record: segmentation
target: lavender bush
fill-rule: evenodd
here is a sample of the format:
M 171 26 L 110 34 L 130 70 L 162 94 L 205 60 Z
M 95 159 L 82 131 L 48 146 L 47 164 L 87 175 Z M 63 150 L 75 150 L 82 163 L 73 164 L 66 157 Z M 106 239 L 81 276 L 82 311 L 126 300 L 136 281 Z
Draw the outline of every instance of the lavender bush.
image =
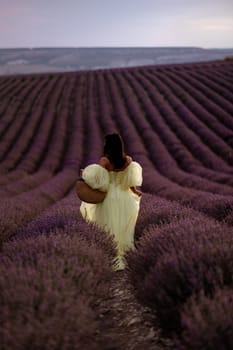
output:
M 185 306 L 181 316 L 182 334 L 179 340 L 176 341 L 176 348 L 180 350 L 198 350 L 200 349 L 213 350 L 217 349 L 222 350 L 231 350 L 233 346 L 233 288 L 226 288 L 224 289 L 218 289 L 211 298 L 206 296 L 203 291 L 197 296 L 191 298 Z
M 63 233 L 47 237 L 45 235 L 24 240 L 17 241 L 5 244 L 1 257 L 1 276 L 0 280 L 1 298 L 1 323 L 0 338 L 2 350 L 11 348 L 24 349 L 32 348 L 55 349 L 59 348 L 66 349 L 110 349 L 109 340 L 117 343 L 117 339 L 110 339 L 102 332 L 102 339 L 96 340 L 97 334 L 102 330 L 98 315 L 95 311 L 95 306 L 101 298 L 108 298 L 110 283 L 113 273 L 107 259 L 97 247 L 91 246 L 84 240 L 77 236 L 71 237 Z
M 150 225 L 144 231 L 143 236 L 139 241 L 137 245 L 137 250 L 129 253 L 127 257 L 129 278 L 135 289 L 136 294 L 141 301 L 150 307 L 157 316 L 163 328 L 170 331 L 180 331 L 180 310 L 189 297 L 203 289 L 207 295 L 211 295 L 216 287 L 232 286 L 233 267 L 232 260 L 233 248 L 232 229 L 223 226 L 218 223 L 203 221 L 203 218 L 191 218 L 177 220 L 161 227 Z
M 102 231 L 92 224 L 88 226 L 81 216 L 79 208 L 80 202 L 75 193 L 72 193 L 64 199 L 58 202 L 52 206 L 26 226 L 18 230 L 11 240 L 19 240 L 27 238 L 36 238 L 42 235 L 48 235 L 63 234 L 72 237 L 78 237 L 87 242 L 90 246 L 94 245 L 102 250 L 102 254 L 105 254 L 109 261 L 109 265 L 111 265 L 113 259 L 116 254 L 116 248 L 111 236 Z

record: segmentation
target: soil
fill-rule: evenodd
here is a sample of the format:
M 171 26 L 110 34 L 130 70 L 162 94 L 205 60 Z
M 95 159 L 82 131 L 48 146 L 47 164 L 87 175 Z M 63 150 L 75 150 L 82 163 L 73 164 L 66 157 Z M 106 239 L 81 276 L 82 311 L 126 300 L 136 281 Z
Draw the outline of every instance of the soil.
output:
M 164 350 L 173 349 L 172 344 L 167 340 L 161 339 L 159 328 L 156 324 L 156 321 L 150 310 L 140 304 L 136 299 L 132 291 L 131 286 L 128 280 L 126 271 L 116 271 L 112 281 L 110 293 L 111 297 L 101 301 L 98 307 L 99 309 L 99 319 L 101 326 L 100 332 L 106 332 L 105 340 L 109 342 L 109 350 L 115 350 L 119 349 L 126 350 Z M 106 350 L 106 343 L 104 348 Z

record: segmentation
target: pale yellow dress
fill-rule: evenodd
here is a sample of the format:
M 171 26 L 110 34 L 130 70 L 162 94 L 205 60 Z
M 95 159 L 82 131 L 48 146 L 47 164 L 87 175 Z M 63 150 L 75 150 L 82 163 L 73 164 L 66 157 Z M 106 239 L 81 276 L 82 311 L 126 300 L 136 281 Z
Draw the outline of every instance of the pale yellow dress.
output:
M 142 169 L 139 163 L 132 161 L 123 171 L 109 171 L 97 164 L 92 164 L 86 167 L 83 171 L 82 176 L 85 182 L 92 188 L 107 192 L 106 196 L 103 202 L 96 204 L 92 204 L 84 202 L 81 203 L 80 210 L 83 217 L 86 221 L 95 223 L 102 229 L 112 235 L 117 245 L 118 254 L 115 260 L 114 269 L 118 270 L 125 268 L 124 253 L 128 250 L 134 248 L 134 232 L 140 205 L 140 197 L 131 190 L 130 187 L 137 186 L 141 186 L 142 182 Z

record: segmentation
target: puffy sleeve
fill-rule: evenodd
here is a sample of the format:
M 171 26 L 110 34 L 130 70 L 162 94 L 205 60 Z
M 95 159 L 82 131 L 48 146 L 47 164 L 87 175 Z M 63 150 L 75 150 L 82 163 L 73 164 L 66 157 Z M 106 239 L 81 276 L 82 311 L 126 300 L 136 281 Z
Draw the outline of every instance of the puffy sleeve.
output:
M 109 174 L 107 170 L 101 166 L 97 164 L 92 164 L 83 169 L 82 176 L 83 179 L 91 188 L 106 192 L 108 190 L 109 182 Z
M 127 167 L 123 181 L 123 187 L 126 188 L 132 187 L 135 186 L 141 186 L 142 182 L 142 168 L 138 162 L 134 161 L 132 161 L 128 167 Z

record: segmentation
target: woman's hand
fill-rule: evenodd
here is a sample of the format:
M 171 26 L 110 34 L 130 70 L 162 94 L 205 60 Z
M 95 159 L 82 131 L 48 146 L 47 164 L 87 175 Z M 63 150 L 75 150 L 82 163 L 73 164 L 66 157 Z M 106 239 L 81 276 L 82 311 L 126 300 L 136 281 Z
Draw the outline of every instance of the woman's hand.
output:
M 135 187 L 130 187 L 130 188 L 132 191 L 133 192 L 140 197 L 142 196 L 142 192 Z

